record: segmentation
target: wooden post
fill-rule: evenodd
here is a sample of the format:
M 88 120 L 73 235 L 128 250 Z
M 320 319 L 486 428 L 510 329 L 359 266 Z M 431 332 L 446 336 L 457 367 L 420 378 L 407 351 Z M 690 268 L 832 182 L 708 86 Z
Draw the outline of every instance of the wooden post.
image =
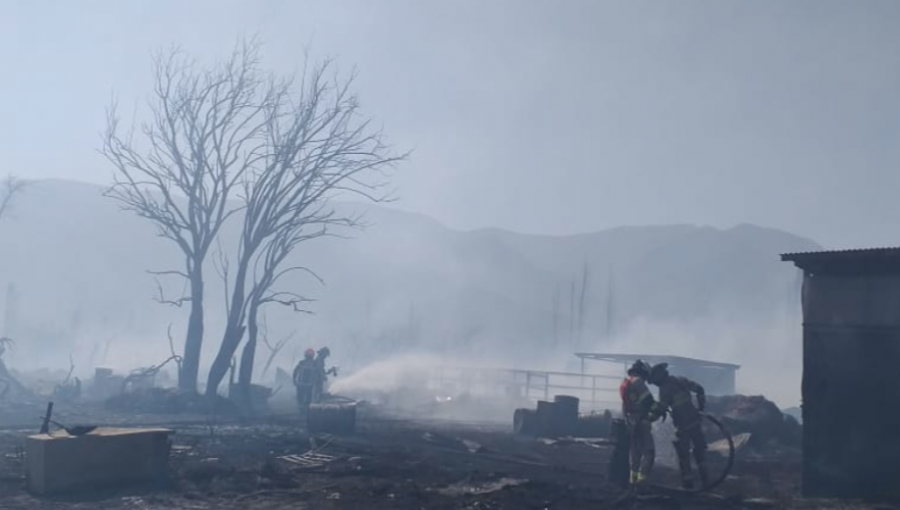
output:
M 622 487 L 628 486 L 630 469 L 629 464 L 629 459 L 630 439 L 627 426 L 624 420 L 616 419 L 611 422 L 611 435 L 614 442 L 614 449 L 610 460 L 609 469 L 609 481 Z
M 40 434 L 49 434 L 49 428 L 50 422 L 52 418 L 53 405 L 54 405 L 52 401 L 48 403 L 44 419 L 40 430 Z

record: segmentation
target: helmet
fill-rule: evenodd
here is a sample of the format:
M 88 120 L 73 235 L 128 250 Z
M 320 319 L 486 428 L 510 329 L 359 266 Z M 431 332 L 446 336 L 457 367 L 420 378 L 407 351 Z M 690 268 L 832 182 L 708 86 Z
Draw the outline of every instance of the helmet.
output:
M 304 355 L 306 358 L 310 358 L 314 357 L 315 353 L 315 351 L 311 348 L 309 348 L 305 350 Z
M 643 360 L 639 359 L 638 358 L 628 370 L 628 374 L 632 376 L 637 376 L 639 377 L 648 378 L 650 374 L 652 369 L 650 364 Z
M 330 356 L 330 350 L 327 346 L 320 349 L 319 348 L 318 354 L 324 357 Z
M 660 363 L 652 367 L 649 376 L 649 381 L 654 382 L 658 382 L 663 380 L 670 375 L 669 374 L 667 368 L 669 363 Z

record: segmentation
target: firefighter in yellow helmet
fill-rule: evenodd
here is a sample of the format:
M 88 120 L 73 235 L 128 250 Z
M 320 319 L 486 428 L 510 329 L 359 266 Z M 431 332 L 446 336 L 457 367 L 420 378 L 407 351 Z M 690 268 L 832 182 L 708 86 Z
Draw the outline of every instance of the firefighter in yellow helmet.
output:
M 709 482 L 705 457 L 707 443 L 702 428 L 702 418 L 700 413 L 704 410 L 706 401 L 705 390 L 701 385 L 685 377 L 669 375 L 667 363 L 660 363 L 651 368 L 649 382 L 659 387 L 659 402 L 655 404 L 651 417 L 661 416 L 670 410 L 676 435 L 674 445 L 678 458 L 684 488 L 690 490 L 697 488 L 691 462 L 691 452 L 697 465 L 697 471 L 700 477 L 700 488 L 705 488 Z M 697 406 L 694 405 L 692 393 L 697 395 Z
M 646 383 L 651 371 L 651 366 L 643 360 L 638 360 L 628 369 L 628 375 L 620 385 L 620 394 L 622 401 L 622 410 L 628 427 L 630 442 L 630 465 L 631 471 L 630 480 L 633 488 L 642 483 L 649 475 L 655 461 L 655 447 L 652 432 L 652 420 L 651 411 L 654 407 L 654 399 Z

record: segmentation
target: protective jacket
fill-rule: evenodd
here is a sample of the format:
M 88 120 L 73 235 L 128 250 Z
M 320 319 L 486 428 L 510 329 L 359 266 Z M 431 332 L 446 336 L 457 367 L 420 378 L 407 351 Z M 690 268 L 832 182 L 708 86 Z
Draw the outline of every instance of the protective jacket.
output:
M 659 402 L 655 404 L 652 414 L 659 417 L 670 408 L 674 426 L 679 429 L 689 428 L 700 424 L 700 412 L 705 406 L 705 389 L 699 384 L 682 376 L 670 376 L 659 384 Z M 698 404 L 695 408 L 691 394 L 696 392 Z
M 622 408 L 623 414 L 629 421 L 633 421 L 647 417 L 649 413 L 654 406 L 654 400 L 645 380 L 643 378 L 635 376 L 627 376 L 620 385 L 620 394 L 622 401 Z
M 299 362 L 294 371 L 293 376 L 293 381 L 295 386 L 311 386 L 315 385 L 317 377 L 316 365 L 314 361 L 310 359 L 304 359 Z

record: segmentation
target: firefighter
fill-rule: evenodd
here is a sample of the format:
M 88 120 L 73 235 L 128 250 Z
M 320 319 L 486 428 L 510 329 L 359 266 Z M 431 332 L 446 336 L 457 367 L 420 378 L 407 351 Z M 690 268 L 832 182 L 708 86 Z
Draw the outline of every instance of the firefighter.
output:
M 298 407 L 301 413 L 305 412 L 313 401 L 315 386 L 316 388 L 316 375 L 315 352 L 312 348 L 308 348 L 304 353 L 304 359 L 298 363 L 293 372 L 293 383 L 296 389 L 296 396 Z
M 659 401 L 651 412 L 651 416 L 661 416 L 670 410 L 677 439 L 673 443 L 677 454 L 684 488 L 688 490 L 694 490 L 696 483 L 690 459 L 692 452 L 700 479 L 700 488 L 705 488 L 708 483 L 708 474 L 705 459 L 707 444 L 702 428 L 702 418 L 700 413 L 704 410 L 706 402 L 705 390 L 701 385 L 685 377 L 669 375 L 667 363 L 660 363 L 653 367 L 648 381 L 659 388 Z M 692 393 L 696 394 L 697 406 L 693 402 Z
M 330 356 L 330 349 L 326 346 L 317 351 L 314 362 L 315 368 L 315 379 L 313 393 L 313 397 L 315 402 L 321 401 L 326 391 L 326 384 L 328 375 L 337 375 L 337 369 L 333 367 L 329 369 L 325 368 L 326 359 Z
M 654 399 L 646 383 L 651 371 L 651 366 L 643 360 L 638 360 L 628 369 L 628 375 L 620 385 L 620 395 L 622 399 L 623 412 L 628 428 L 630 443 L 630 482 L 633 488 L 641 484 L 651 472 L 655 459 L 655 447 L 652 432 L 652 421 L 650 413 L 654 406 Z

